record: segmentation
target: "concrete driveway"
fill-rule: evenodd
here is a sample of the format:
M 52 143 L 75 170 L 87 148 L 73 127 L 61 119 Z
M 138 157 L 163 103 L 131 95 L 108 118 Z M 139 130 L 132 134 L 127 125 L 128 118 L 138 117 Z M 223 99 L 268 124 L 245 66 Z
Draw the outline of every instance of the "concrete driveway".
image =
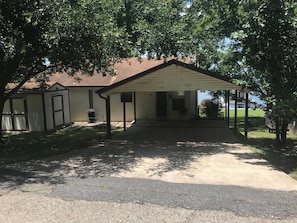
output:
M 112 140 L 100 142 L 89 148 L 43 159 L 8 165 L 0 167 L 0 180 L 3 185 L 19 185 L 30 182 L 55 183 L 63 183 L 67 177 L 87 177 L 108 176 L 151 179 L 179 183 L 211 184 L 218 185 L 232 185 L 256 188 L 288 191 L 297 190 L 297 182 L 285 173 L 274 168 L 270 163 L 253 153 L 236 138 L 223 121 L 214 121 L 212 122 L 184 123 L 166 123 L 162 122 L 150 123 L 140 123 L 115 136 Z
M 268 162 L 252 152 L 238 140 L 223 120 L 201 120 L 190 122 L 157 122 L 139 123 L 127 129 L 127 131 L 115 136 L 108 146 L 114 148 L 125 148 L 130 155 L 137 157 L 137 162 L 128 168 L 112 174 L 112 176 L 121 177 L 142 178 L 160 180 L 177 183 L 211 184 L 216 185 L 232 185 L 255 188 L 281 190 L 288 191 L 297 190 L 297 182 L 283 172 L 277 170 Z
M 297 182 L 284 173 L 277 170 L 265 160 L 254 154 L 237 140 L 230 130 L 221 122 L 211 124 L 206 123 L 198 125 L 187 123 L 171 123 L 170 125 L 141 123 L 116 136 L 112 140 L 97 143 L 92 147 L 49 158 L 3 166 L 0 166 L 0 203 L 6 204 L 0 210 L 0 222 L 99 222 L 128 222 L 281 222 L 297 222 Z M 31 205 L 21 205 L 27 202 Z

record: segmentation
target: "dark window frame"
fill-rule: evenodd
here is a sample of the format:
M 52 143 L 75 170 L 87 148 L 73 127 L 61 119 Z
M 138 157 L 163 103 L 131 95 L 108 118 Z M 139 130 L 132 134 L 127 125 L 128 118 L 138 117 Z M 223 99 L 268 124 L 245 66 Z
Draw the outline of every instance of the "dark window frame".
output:
M 133 102 L 133 96 L 132 92 L 125 92 L 121 93 L 121 102 Z
M 172 111 L 181 111 L 185 109 L 185 98 L 173 98 L 172 101 Z

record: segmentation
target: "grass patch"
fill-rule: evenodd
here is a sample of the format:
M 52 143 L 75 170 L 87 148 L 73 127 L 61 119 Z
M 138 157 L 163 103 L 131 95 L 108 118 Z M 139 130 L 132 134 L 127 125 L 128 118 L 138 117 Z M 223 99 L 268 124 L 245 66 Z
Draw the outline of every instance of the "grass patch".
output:
M 276 143 L 275 137 L 275 133 L 269 133 L 265 125 L 265 117 L 264 119 L 265 112 L 261 110 L 253 110 L 249 109 L 249 121 L 248 138 L 245 142 L 251 150 L 255 153 L 259 154 L 273 165 L 278 169 L 284 171 L 296 180 L 297 180 L 297 136 L 288 133 L 288 137 L 286 145 L 280 145 Z M 244 132 L 244 110 L 238 110 L 238 130 L 243 136 Z M 230 110 L 230 124 L 234 126 L 234 111 Z
M 90 127 L 81 128 L 73 130 L 59 131 L 47 133 L 34 133 L 12 134 L 6 134 L 5 137 L 7 138 L 8 144 L 0 146 L 0 164 L 7 164 L 22 161 L 51 156 L 68 152 L 72 150 L 82 149 L 92 145 L 101 140 L 106 136 L 106 129 L 102 126 L 92 128 Z M 113 134 L 121 130 L 117 129 L 113 129 Z

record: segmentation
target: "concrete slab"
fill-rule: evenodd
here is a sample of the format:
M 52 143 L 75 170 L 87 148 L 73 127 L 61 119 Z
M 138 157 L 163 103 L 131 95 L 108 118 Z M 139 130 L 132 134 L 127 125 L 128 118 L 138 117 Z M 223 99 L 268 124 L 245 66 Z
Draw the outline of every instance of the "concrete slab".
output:
M 161 180 L 178 183 L 210 184 L 219 185 L 232 185 L 255 188 L 279 190 L 290 191 L 297 190 L 297 182 L 285 173 L 275 169 L 270 163 L 259 156 L 253 153 L 239 141 L 223 120 L 202 120 L 185 123 L 169 122 L 150 122 L 138 123 L 127 129 L 127 131 L 117 135 L 110 141 L 109 148 L 125 148 L 132 153 L 138 154 L 137 163 L 131 168 L 112 174 L 112 176 L 121 177 L 141 178 Z
M 224 120 L 192 120 L 187 122 L 183 121 L 138 121 L 134 124 L 124 132 L 117 135 L 112 138 L 117 140 L 121 139 L 126 140 L 166 141 L 184 141 L 207 142 L 239 142 L 239 141 L 228 127 Z

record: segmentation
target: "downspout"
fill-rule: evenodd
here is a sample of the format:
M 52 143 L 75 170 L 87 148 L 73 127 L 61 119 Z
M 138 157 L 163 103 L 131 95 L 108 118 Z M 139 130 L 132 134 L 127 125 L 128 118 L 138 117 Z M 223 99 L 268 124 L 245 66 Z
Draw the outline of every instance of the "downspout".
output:
M 102 93 L 97 92 L 100 98 L 104 99 L 105 100 L 106 110 L 106 135 L 107 139 L 111 139 L 111 125 L 110 104 L 110 96 L 108 95 L 105 97 L 100 94 Z

